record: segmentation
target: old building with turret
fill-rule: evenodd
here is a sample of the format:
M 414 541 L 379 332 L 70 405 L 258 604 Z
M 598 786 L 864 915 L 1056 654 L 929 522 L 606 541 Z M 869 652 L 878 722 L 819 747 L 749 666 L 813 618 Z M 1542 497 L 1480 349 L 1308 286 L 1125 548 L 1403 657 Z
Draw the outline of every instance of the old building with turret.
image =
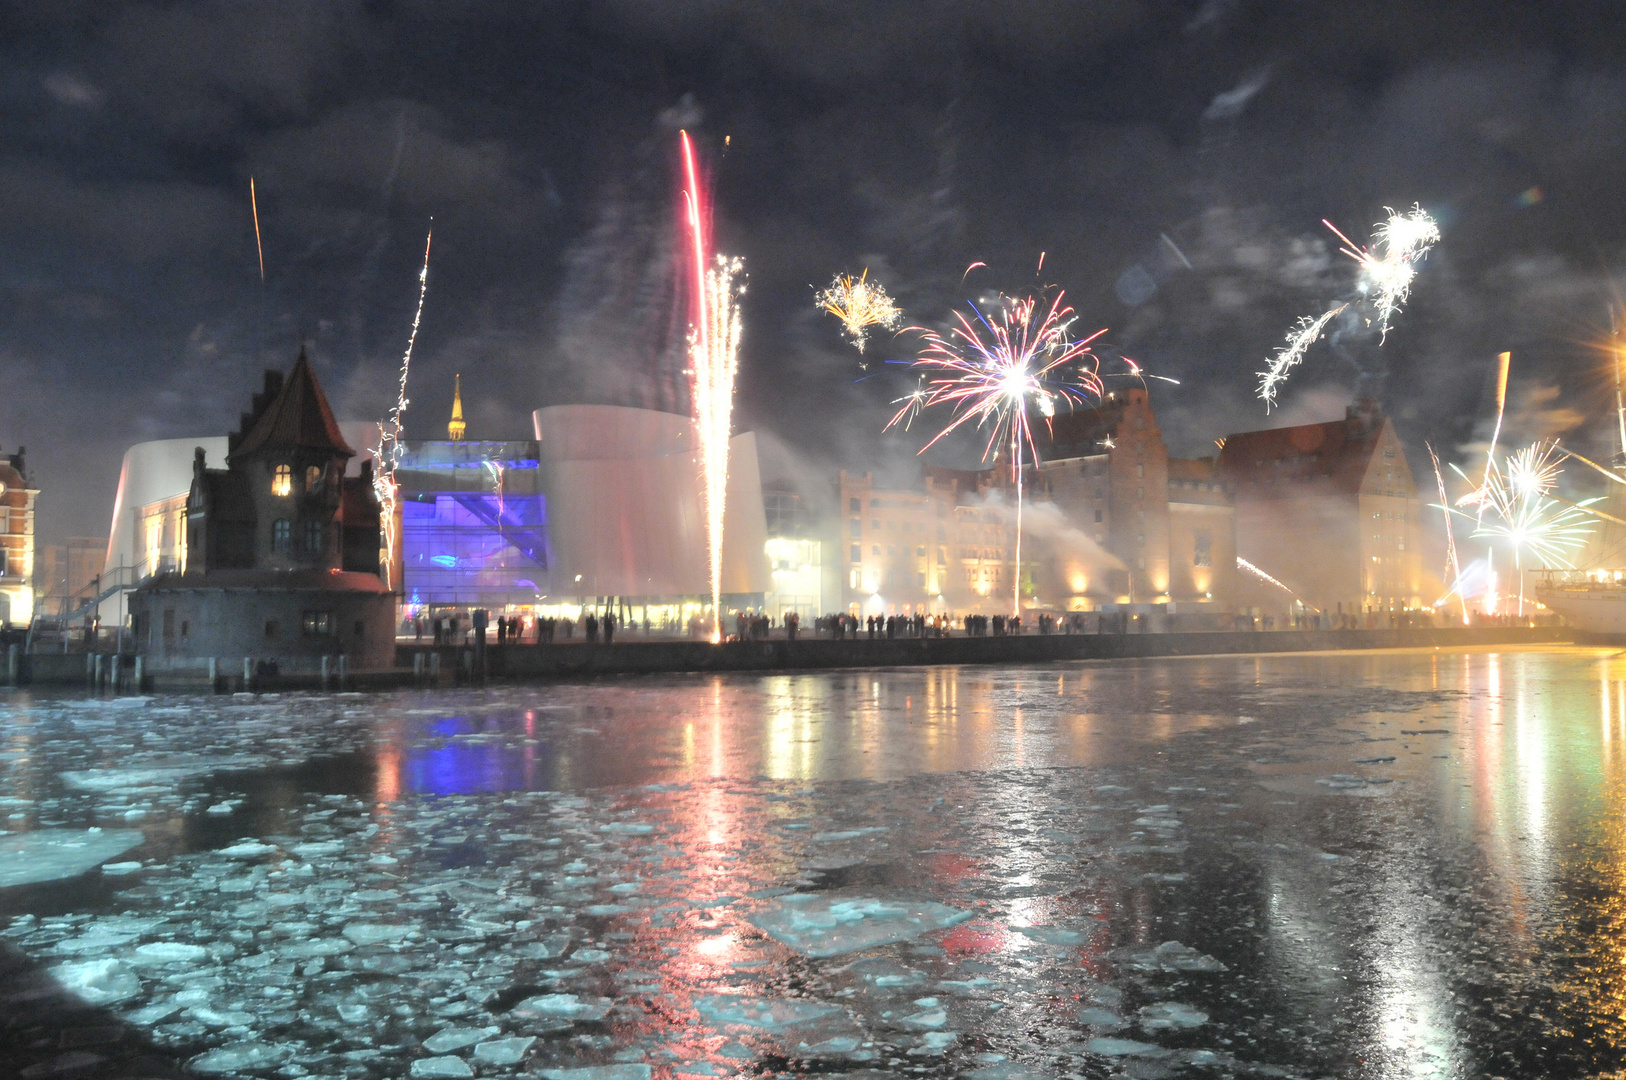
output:
M 355 668 L 393 665 L 393 598 L 379 576 L 380 510 L 368 461 L 358 477 L 345 477 L 346 464 L 357 453 L 346 443 L 304 350 L 287 376 L 271 370 L 228 442 L 224 468 L 213 467 L 203 447 L 194 450 L 193 480 L 185 501 L 185 566 L 155 576 L 132 595 L 131 608 L 136 645 L 159 666 L 193 666 L 199 658 L 249 659 L 295 670 L 317 666 L 323 656 L 345 655 Z

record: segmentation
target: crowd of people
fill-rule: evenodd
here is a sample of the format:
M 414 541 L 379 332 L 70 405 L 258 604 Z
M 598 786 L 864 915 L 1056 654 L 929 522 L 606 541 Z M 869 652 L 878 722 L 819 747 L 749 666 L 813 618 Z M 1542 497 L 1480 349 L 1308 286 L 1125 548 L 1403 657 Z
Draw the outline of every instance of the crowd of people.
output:
M 1120 611 L 1058 614 L 1035 612 L 1026 623 L 1020 616 L 968 614 L 957 617 L 924 613 L 856 616 L 849 613 L 833 613 L 812 618 L 811 627 L 815 637 L 833 640 L 879 640 L 1064 634 L 1121 634 L 1186 628 L 1164 624 L 1162 617 Z M 676 635 L 672 625 L 653 626 L 648 619 L 624 621 L 616 612 L 588 610 L 574 619 L 551 616 L 498 616 L 491 622 L 495 644 L 547 644 L 579 638 L 587 643 L 612 643 L 626 627 L 647 637 Z M 1432 611 L 1379 610 L 1333 611 L 1279 616 L 1238 614 L 1219 617 L 1219 624 L 1194 629 L 1258 631 L 1288 630 L 1409 629 L 1443 626 L 1440 617 Z M 419 644 L 466 645 L 474 640 L 476 619 L 467 613 L 422 614 L 408 624 Z M 732 612 L 731 641 L 761 641 L 776 637 L 798 640 L 802 619 L 793 610 L 776 619 L 763 611 Z M 680 626 L 690 638 L 705 639 L 711 635 L 711 620 L 696 615 Z M 1476 626 L 1525 625 L 1536 619 L 1475 615 Z

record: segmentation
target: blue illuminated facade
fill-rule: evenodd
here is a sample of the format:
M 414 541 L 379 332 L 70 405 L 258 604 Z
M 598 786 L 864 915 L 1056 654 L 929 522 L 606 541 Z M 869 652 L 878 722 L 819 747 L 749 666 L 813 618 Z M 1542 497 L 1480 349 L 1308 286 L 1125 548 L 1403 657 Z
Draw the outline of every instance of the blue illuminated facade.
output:
M 537 605 L 550 590 L 546 503 L 540 478 L 538 443 L 531 441 L 491 442 L 425 441 L 406 444 L 398 470 L 402 599 L 410 610 L 448 606 L 500 610 Z

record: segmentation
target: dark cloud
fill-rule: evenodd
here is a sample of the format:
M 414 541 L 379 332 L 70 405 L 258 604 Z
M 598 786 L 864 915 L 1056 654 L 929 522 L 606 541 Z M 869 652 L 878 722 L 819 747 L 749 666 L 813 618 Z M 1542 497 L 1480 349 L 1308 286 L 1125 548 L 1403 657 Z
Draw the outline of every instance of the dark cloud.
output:
M 103 529 L 120 452 L 136 439 L 225 431 L 264 365 L 286 365 L 303 334 L 342 414 L 376 416 L 391 402 L 430 216 L 437 229 L 430 292 L 414 365 L 409 431 L 442 431 L 453 373 L 461 371 L 473 434 L 523 435 L 531 408 L 578 399 L 680 408 L 683 330 L 674 260 L 672 130 L 694 131 L 715 190 L 718 245 L 746 258 L 749 283 L 738 417 L 765 432 L 778 471 L 802 487 L 842 466 L 910 476 L 921 432 L 881 434 L 891 401 L 909 388 L 910 337 L 872 339 L 867 370 L 811 297 L 837 271 L 870 268 L 919 324 L 939 326 L 956 305 L 990 290 L 1033 288 L 1036 262 L 1114 349 L 1182 382 L 1152 384 L 1165 435 L 1178 452 L 1201 453 L 1227 431 L 1337 415 L 1359 385 L 1381 393 L 1410 441 L 1464 454 L 1485 437 L 1495 353 L 1515 353 L 1508 429 L 1524 439 L 1551 432 L 1606 456 L 1615 428 L 1586 342 L 1606 323 L 1626 257 L 1626 75 L 1618 66 L 1626 31 L 1613 4 L 1529 5 L 1076 0 L 888 0 L 767 5 L 746 0 L 509 0 L 247 4 L 182 0 L 115 6 L 68 0 L 0 12 L 0 411 L 0 445 L 27 443 L 46 490 L 40 520 L 47 535 Z M 1355 273 L 1321 218 L 1362 239 L 1387 205 L 1433 210 L 1445 234 L 1384 345 L 1358 335 L 1316 346 L 1269 415 L 1252 395 L 1256 372 L 1295 320 L 1348 292 Z M 261 284 L 246 190 L 255 177 L 268 274 Z M 941 447 L 945 463 L 975 462 L 971 439 Z

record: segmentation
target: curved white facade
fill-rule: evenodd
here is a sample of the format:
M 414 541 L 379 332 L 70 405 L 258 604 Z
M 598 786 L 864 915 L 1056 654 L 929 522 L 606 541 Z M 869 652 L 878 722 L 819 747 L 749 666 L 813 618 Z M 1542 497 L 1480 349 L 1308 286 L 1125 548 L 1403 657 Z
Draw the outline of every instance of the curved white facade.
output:
M 690 418 L 655 411 L 614 406 L 570 405 L 535 410 L 532 421 L 540 447 L 554 590 L 561 595 L 652 597 L 708 594 L 710 590 L 699 465 L 692 444 Z M 771 586 L 765 553 L 766 527 L 754 433 L 744 433 L 731 439 L 731 461 L 724 533 L 722 591 L 730 594 L 766 592 Z
M 104 562 L 104 580 L 112 581 L 116 575 L 127 582 L 159 570 L 160 554 L 185 541 L 168 535 L 179 522 L 161 523 L 154 505 L 186 495 L 191 485 L 195 448 L 203 447 L 210 468 L 224 468 L 228 439 L 224 436 L 154 440 L 130 446 L 123 458 L 110 528 L 108 549 Z M 377 444 L 379 424 L 369 421 L 340 421 L 343 436 L 358 455 L 349 462 L 348 475 L 357 475 L 369 449 Z M 102 614 L 104 623 L 121 618 L 116 597 L 106 602 Z M 156 527 L 159 536 L 143 535 Z

